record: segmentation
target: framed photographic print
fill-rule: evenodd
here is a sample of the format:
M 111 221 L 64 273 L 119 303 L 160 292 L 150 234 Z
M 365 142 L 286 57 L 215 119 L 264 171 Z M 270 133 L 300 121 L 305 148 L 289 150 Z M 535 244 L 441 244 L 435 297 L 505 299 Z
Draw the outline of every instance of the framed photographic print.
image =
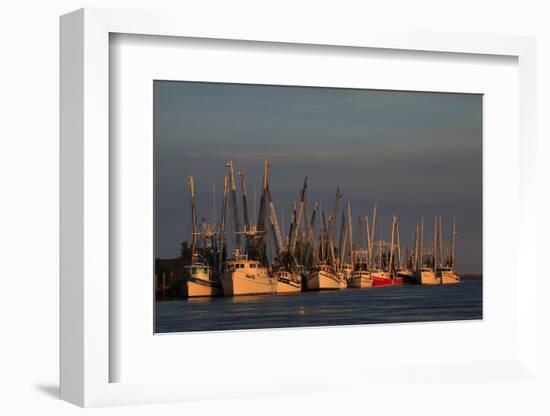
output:
M 533 240 L 530 194 L 532 124 L 529 119 L 534 112 L 533 39 L 509 36 L 361 32 L 353 35 L 311 31 L 307 40 L 299 29 L 254 28 L 235 34 L 224 24 L 210 30 L 183 16 L 85 9 L 61 18 L 62 165 L 61 398 L 83 406 L 191 400 L 204 398 L 348 391 L 361 388 L 406 390 L 410 384 L 530 379 L 534 366 L 533 286 L 517 285 L 518 270 L 536 275 L 527 243 Z M 518 218 L 519 226 L 509 227 L 510 218 Z
M 463 94 L 195 82 L 155 80 L 154 84 L 155 260 L 156 289 L 155 333 L 199 330 L 248 329 L 472 319 L 482 319 L 482 94 Z M 457 212 L 464 231 L 457 232 Z M 216 184 L 221 197 L 216 197 Z

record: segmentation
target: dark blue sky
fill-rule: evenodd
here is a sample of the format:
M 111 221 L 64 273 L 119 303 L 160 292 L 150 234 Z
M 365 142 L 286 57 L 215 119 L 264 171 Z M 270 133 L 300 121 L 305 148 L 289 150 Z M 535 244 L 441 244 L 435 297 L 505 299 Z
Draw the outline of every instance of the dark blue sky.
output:
M 198 217 L 211 218 L 212 182 L 216 187 L 216 216 L 219 221 L 226 160 L 233 159 L 236 171 L 245 169 L 251 207 L 255 185 L 259 187 L 264 159 L 271 160 L 270 186 L 280 222 L 284 212 L 287 231 L 292 201 L 297 200 L 305 176 L 309 177 L 308 199 L 310 208 L 315 200 L 330 210 L 337 185 L 343 196 L 340 207 L 351 201 L 354 225 L 358 215 L 371 215 L 373 202 L 379 203 L 377 233 L 388 238 L 392 212 L 399 217 L 402 245 L 412 245 L 416 219 L 425 216 L 425 244 L 431 245 L 434 215 L 442 215 L 445 239 L 449 238 L 452 215 L 457 219 L 457 268 L 460 273 L 481 273 L 482 255 L 482 95 L 436 93 L 182 82 L 154 81 L 154 119 L 156 192 L 155 209 L 156 257 L 169 258 L 178 256 L 180 242 L 189 238 L 190 216 L 187 176 L 194 175 L 197 192 Z

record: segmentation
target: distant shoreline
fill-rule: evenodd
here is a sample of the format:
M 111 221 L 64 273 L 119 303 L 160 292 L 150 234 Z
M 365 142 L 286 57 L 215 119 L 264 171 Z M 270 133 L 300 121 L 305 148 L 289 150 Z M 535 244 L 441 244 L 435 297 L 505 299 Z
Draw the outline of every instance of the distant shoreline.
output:
M 462 274 L 461 276 L 461 280 L 482 280 L 482 273 L 479 273 L 475 274 Z

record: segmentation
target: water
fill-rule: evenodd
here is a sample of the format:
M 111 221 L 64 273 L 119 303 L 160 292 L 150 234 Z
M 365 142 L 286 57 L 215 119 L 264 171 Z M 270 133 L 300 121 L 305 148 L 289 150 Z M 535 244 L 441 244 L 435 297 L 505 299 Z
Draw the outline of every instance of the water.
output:
M 467 280 L 455 285 L 430 286 L 410 285 L 361 289 L 349 289 L 337 291 L 307 292 L 285 295 L 246 296 L 210 298 L 156 302 L 156 333 L 196 331 L 273 328 L 385 323 L 482 319 L 482 280 Z

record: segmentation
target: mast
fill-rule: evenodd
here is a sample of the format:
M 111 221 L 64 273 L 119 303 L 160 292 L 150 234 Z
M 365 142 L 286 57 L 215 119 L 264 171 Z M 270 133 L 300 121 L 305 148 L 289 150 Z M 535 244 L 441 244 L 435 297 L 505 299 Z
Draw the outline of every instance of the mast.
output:
M 192 237 L 191 235 L 191 248 L 192 262 L 194 261 L 194 257 L 197 253 L 196 252 L 197 241 L 196 240 L 197 235 L 196 224 L 195 198 L 194 181 L 193 176 L 188 176 L 188 186 L 190 195 L 191 211 Z
M 396 220 L 396 218 L 395 213 L 392 217 L 392 226 L 390 247 L 389 258 L 388 268 L 388 272 L 391 278 L 391 273 L 393 257 L 394 239 Z
M 273 202 L 272 202 L 269 194 L 270 219 L 270 223 L 272 228 L 275 244 L 275 250 L 278 256 L 280 254 L 282 247 L 281 233 L 279 227 L 275 208 Z
M 444 253 L 443 248 L 443 244 L 444 238 L 443 240 L 442 225 L 442 218 L 443 217 L 439 216 L 439 261 L 439 265 L 440 267 L 443 266 L 443 259 Z
M 420 251 L 419 262 L 419 266 L 421 269 L 424 265 L 424 253 L 423 238 L 424 238 L 423 234 L 424 224 L 424 219 L 422 215 L 421 219 L 420 232 Z
M 300 249 L 299 252 L 299 256 L 300 264 L 303 264 L 305 260 L 304 256 L 306 255 L 307 245 L 306 246 L 307 240 L 307 233 L 309 222 L 309 218 L 307 206 L 307 200 L 304 204 L 304 210 L 303 217 L 300 234 L 299 241 L 299 245 Z
M 335 267 L 335 259 L 333 243 L 332 239 L 332 235 L 327 231 L 327 242 L 328 248 L 329 264 Z M 326 218 L 324 218 L 325 223 L 326 225 Z
M 267 233 L 266 227 L 267 215 L 272 213 L 271 195 L 269 191 L 269 160 L 264 160 L 264 171 L 262 181 L 262 195 L 260 201 L 260 211 L 258 217 L 258 222 L 254 231 L 254 242 L 256 254 L 260 262 L 266 268 L 268 264 L 268 245 L 267 247 L 268 239 L 264 237 Z
M 281 212 L 281 217 L 282 233 L 281 235 L 285 238 L 283 242 L 283 245 L 287 245 L 288 243 L 286 239 L 285 228 L 285 222 L 284 209 L 282 209 Z
M 223 257 L 225 238 L 225 231 L 226 211 L 227 203 L 228 189 L 228 185 L 229 179 L 226 173 L 224 180 L 224 189 L 222 207 L 221 219 L 220 230 L 220 242 L 219 265 L 219 270 L 221 273 L 223 262 Z
M 268 183 L 269 165 L 269 161 L 265 159 L 264 164 L 262 183 L 262 190 L 260 200 L 260 205 L 258 217 L 257 229 L 262 231 L 265 230 L 265 222 L 267 210 L 267 201 Z
M 354 236 L 355 242 L 354 247 L 356 251 L 360 250 L 361 248 L 361 223 L 361 216 L 358 216 L 357 230 Z
M 328 237 L 330 241 L 330 245 L 332 245 L 332 241 L 334 228 L 334 224 L 336 219 L 336 214 L 338 206 L 339 199 L 341 198 L 340 190 L 338 186 L 337 188 L 333 206 L 333 209 L 329 217 L 328 228 Z
M 347 207 L 348 227 L 347 238 L 348 242 L 347 244 L 349 248 L 350 254 L 350 262 L 353 267 L 354 263 L 354 250 L 352 242 L 353 242 L 352 236 L 353 230 L 352 231 L 351 209 L 351 205 L 348 201 Z
M 377 203 L 375 203 L 373 208 L 372 225 L 370 238 L 371 242 L 371 245 L 373 245 L 374 241 L 376 225 L 376 217 Z M 372 262 L 372 258 L 373 257 L 369 258 L 369 262 Z M 370 252 L 369 255 L 370 257 Z
M 236 184 L 232 160 L 230 160 L 225 164 L 228 169 L 229 178 L 231 182 L 231 193 L 232 199 L 233 211 L 235 230 L 235 240 L 236 248 L 240 248 L 241 244 L 241 240 L 239 232 L 241 231 L 241 227 L 240 223 L 238 205 L 237 197 Z
M 399 226 L 397 219 L 396 220 L 396 229 L 397 249 L 397 262 L 398 268 L 401 268 L 402 267 L 401 262 L 401 254 Z
M 244 225 L 246 226 L 250 224 L 249 219 L 248 213 L 247 196 L 245 178 L 245 173 L 243 169 L 239 170 L 238 174 L 241 178 L 241 187 L 242 197 L 243 207 Z
M 343 263 L 347 249 L 347 228 L 344 228 L 343 233 L 343 245 L 342 250 L 340 254 L 340 268 L 342 271 L 343 267 Z
M 293 201 L 292 210 L 291 222 L 290 223 L 288 239 L 289 242 L 293 241 L 294 237 L 294 236 L 297 232 L 296 228 L 297 218 L 297 210 L 296 203 L 297 202 Z M 289 244 L 289 248 L 288 252 L 292 254 L 292 251 L 291 244 Z
M 372 247 L 370 237 L 369 223 L 368 216 L 365 216 L 365 228 L 367 239 L 367 243 L 368 257 L 367 261 L 368 261 L 367 267 L 370 271 L 371 266 L 370 261 L 371 263 L 371 257 Z
M 452 233 L 451 262 L 451 266 L 453 271 L 455 271 L 455 259 L 456 239 L 456 224 L 455 217 L 453 217 L 452 229 Z
M 378 243 L 379 253 L 379 269 L 382 270 L 382 240 L 380 239 Z
M 419 236 L 419 224 L 417 219 L 415 230 L 415 239 L 414 248 L 413 265 L 413 269 L 418 272 L 418 256 Z
M 341 224 L 339 235 L 338 249 L 339 261 L 340 265 L 342 265 L 344 261 L 344 255 L 346 247 L 345 247 L 347 236 L 345 213 L 346 212 L 342 211 Z
M 299 211 L 295 226 L 296 228 L 292 239 L 290 245 L 290 254 L 294 255 L 296 247 L 299 232 L 299 228 L 304 214 L 305 206 L 305 199 L 308 177 L 307 179 L 307 175 L 304 180 L 303 187 L 301 192 L 300 201 Z
M 213 185 L 212 192 L 213 190 L 212 197 L 212 217 L 211 222 L 214 226 L 216 223 L 216 217 L 215 210 L 216 212 L 215 199 L 215 191 L 216 193 L 215 185 L 215 181 L 213 181 Z
M 318 203 L 317 201 L 314 205 L 310 222 L 309 227 L 308 237 L 307 238 L 310 243 L 313 242 L 314 226 L 316 215 L 318 208 Z
M 321 207 L 321 219 L 319 222 L 319 228 L 320 232 L 319 236 L 320 240 L 319 242 L 320 246 L 320 262 L 324 264 L 325 258 L 325 246 L 324 242 L 325 234 L 324 236 L 325 216 L 323 211 Z
M 437 217 L 434 217 L 434 248 L 433 252 L 434 264 L 434 273 L 438 272 L 437 271 Z

